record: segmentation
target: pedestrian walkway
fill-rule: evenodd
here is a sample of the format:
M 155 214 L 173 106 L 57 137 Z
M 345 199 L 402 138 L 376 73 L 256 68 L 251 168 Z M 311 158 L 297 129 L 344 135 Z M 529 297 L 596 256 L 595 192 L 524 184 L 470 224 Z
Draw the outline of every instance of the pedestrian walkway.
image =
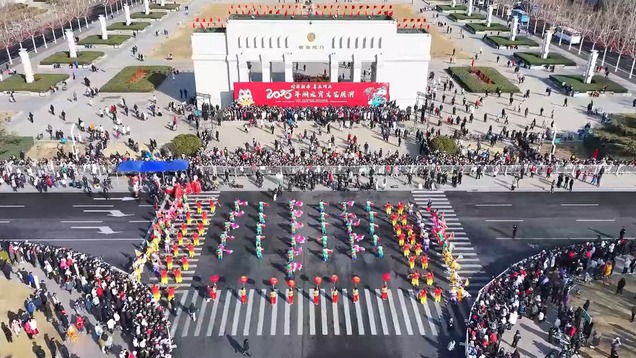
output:
M 199 309 L 194 320 L 182 311 L 171 319 L 171 336 L 175 337 L 226 336 L 243 336 L 308 335 L 385 336 L 420 335 L 430 337 L 436 337 L 448 334 L 446 325 L 441 318 L 444 308 L 430 297 L 424 305 L 419 302 L 413 289 L 389 289 L 387 302 L 382 300 L 380 289 L 361 288 L 359 301 L 353 303 L 349 289 L 341 289 L 341 299 L 334 304 L 330 295 L 325 289 L 320 289 L 319 304 L 315 305 L 313 301 L 314 288 L 309 289 L 297 289 L 295 301 L 291 304 L 286 301 L 285 292 L 279 291 L 276 304 L 271 304 L 269 296 L 269 289 L 247 289 L 247 303 L 241 304 L 237 290 L 233 289 L 218 290 L 218 299 L 209 302 L 197 290 L 190 290 L 176 297 L 180 307 L 189 307 L 192 302 Z M 469 312 L 468 301 L 459 304 L 461 312 Z
M 191 220 L 189 224 L 185 221 L 178 218 L 172 221 L 172 227 L 174 232 L 181 231 L 184 224 L 188 235 L 182 235 L 185 241 L 191 240 L 192 234 L 198 231 L 198 224 L 202 222 L 203 212 L 211 219 L 214 215 L 210 211 L 210 202 L 217 203 L 220 194 L 219 190 L 197 194 L 191 194 L 187 196 L 188 202 L 187 202 L 190 209 Z M 209 225 L 209 221 L 207 225 L 203 225 L 203 234 L 199 235 L 200 245 L 194 245 L 194 257 L 188 257 L 187 245 L 178 245 L 179 255 L 174 255 L 175 265 L 181 268 L 182 279 L 185 287 L 182 291 L 187 291 L 187 287 L 191 284 L 194 278 L 196 270 L 205 242 Z M 156 273 L 148 279 L 151 284 L 159 282 L 160 278 Z M 188 267 L 185 269 L 179 260 L 179 257 L 186 257 Z M 201 213 L 197 213 L 197 203 L 201 204 Z M 174 283 L 174 277 L 171 277 L 170 285 Z

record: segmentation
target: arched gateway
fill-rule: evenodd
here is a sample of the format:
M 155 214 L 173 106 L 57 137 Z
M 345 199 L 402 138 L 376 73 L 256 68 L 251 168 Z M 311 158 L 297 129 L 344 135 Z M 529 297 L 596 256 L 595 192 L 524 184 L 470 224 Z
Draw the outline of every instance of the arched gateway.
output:
M 386 15 L 361 16 L 277 15 L 236 15 L 229 16 L 225 27 L 199 29 L 192 34 L 193 59 L 197 94 L 214 104 L 226 105 L 236 100 L 248 103 L 288 106 L 363 105 L 377 105 L 387 100 L 394 100 L 401 106 L 411 106 L 415 104 L 417 92 L 425 90 L 430 59 L 431 37 L 423 29 L 399 28 L 396 20 Z M 314 63 L 319 69 L 311 73 Z

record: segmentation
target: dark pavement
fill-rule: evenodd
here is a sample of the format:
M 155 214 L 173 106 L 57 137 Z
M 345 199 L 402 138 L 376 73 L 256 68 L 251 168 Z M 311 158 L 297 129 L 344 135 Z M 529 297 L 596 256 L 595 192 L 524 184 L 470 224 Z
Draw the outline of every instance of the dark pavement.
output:
M 55 193 L 43 194 L 36 193 L 22 194 L 0 194 L 0 240 L 22 240 L 72 248 L 81 252 L 101 257 L 109 263 L 123 269 L 127 269 L 135 248 L 140 246 L 154 216 L 154 208 L 149 202 L 133 200 L 124 194 L 113 194 L 110 201 L 97 193 L 91 197 L 85 194 Z

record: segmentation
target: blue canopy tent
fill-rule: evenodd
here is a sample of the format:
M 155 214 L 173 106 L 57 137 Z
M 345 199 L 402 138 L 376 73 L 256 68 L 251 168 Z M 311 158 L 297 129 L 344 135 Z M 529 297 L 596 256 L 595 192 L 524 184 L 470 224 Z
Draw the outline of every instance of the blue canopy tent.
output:
M 182 171 L 187 170 L 189 166 L 189 162 L 186 160 L 174 160 L 172 161 L 125 161 L 119 164 L 116 169 L 116 173 L 158 173 Z

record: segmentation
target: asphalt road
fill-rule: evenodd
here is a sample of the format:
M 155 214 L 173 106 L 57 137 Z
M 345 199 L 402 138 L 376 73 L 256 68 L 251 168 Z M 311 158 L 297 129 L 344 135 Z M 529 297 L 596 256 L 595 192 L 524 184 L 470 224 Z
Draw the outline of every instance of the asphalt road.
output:
M 400 357 L 449 357 L 445 350 L 449 337 L 460 338 L 460 330 L 447 332 L 445 321 L 439 317 L 446 315 L 446 303 L 435 306 L 430 298 L 425 308 L 409 295 L 412 288 L 406 278 L 408 266 L 391 233 L 391 225 L 386 220 L 382 205 L 389 200 L 394 203 L 412 201 L 411 193 L 382 192 L 346 193 L 331 192 L 309 193 L 286 193 L 265 211 L 267 219 L 263 243 L 265 251 L 263 259 L 257 259 L 254 250 L 255 225 L 257 221 L 257 206 L 258 201 L 273 202 L 269 194 L 258 192 L 222 193 L 219 200 L 221 205 L 208 232 L 192 285 L 196 288 L 209 283 L 209 277 L 213 274 L 221 276 L 219 302 L 205 302 L 203 289 L 192 289 L 176 298 L 186 306 L 193 302 L 199 309 L 199 317 L 195 323 L 182 314 L 172 318 L 175 342 L 179 348 L 174 357 L 196 357 L 198 353 L 213 347 L 218 356 L 231 357 L 245 337 L 249 337 L 253 356 L 274 357 L 342 357 L 363 356 L 371 358 Z M 299 260 L 303 266 L 301 274 L 295 277 L 298 291 L 294 305 L 287 305 L 284 300 L 286 251 L 290 237 L 288 201 L 291 197 L 304 202 L 301 221 L 305 226 L 297 231 L 308 239 Z M 338 202 L 355 199 L 357 205 L 349 211 L 361 218 L 361 223 L 353 232 L 368 235 L 361 244 L 366 250 L 355 262 L 349 255 L 347 238 Z M 214 251 L 231 205 L 237 198 L 250 202 L 244 216 L 237 219 L 240 228 L 232 232 L 236 239 L 228 242 L 227 248 L 234 251 L 221 261 L 217 259 Z M 338 287 L 351 291 L 351 276 L 360 275 L 360 308 L 353 304 L 344 292 L 338 305 L 331 303 L 329 277 L 333 274 L 339 275 Z M 385 248 L 385 257 L 381 259 L 374 255 L 368 233 L 369 224 L 363 206 L 366 199 L 376 203 L 378 215 L 376 232 Z M 319 236 L 318 204 L 321 200 L 332 204 L 327 209 L 329 246 L 335 251 L 326 263 L 321 260 L 321 244 L 315 240 Z M 241 275 L 249 276 L 247 305 L 239 305 L 236 293 Z M 382 284 L 382 275 L 385 271 L 391 273 L 389 302 L 382 302 L 376 294 Z M 314 276 L 323 277 L 321 303 L 316 308 L 310 298 Z M 279 301 L 275 309 L 269 302 L 270 277 L 278 277 Z M 431 256 L 430 267 L 441 285 L 448 288 L 441 265 Z
M 153 207 L 150 203 L 137 201 L 122 194 L 111 195 L 109 200 L 100 195 L 89 196 L 81 193 L 74 194 L 64 193 L 57 194 L 17 193 L 17 194 L 0 194 L 0 240 L 22 240 L 72 248 L 78 251 L 101 257 L 107 262 L 123 269 L 127 269 L 135 248 L 141 244 L 154 215 Z
M 450 192 L 446 194 L 478 254 L 480 261 L 487 273 L 494 276 L 507 268 L 510 264 L 527 257 L 529 253 L 547 247 L 596 239 L 599 235 L 604 238 L 617 238 L 622 227 L 626 228 L 626 237 L 634 237 L 636 232 L 636 221 L 633 216 L 636 209 L 636 193 L 573 193 L 557 191 L 553 194 L 547 193 L 480 193 Z M 512 239 L 512 225 L 518 225 L 516 239 Z

